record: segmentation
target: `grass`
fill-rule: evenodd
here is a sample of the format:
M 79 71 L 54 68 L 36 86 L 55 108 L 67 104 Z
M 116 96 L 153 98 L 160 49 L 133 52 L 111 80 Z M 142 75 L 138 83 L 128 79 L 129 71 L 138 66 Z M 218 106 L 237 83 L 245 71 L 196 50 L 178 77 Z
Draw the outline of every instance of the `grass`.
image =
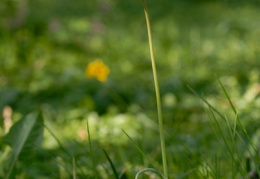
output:
M 165 148 L 164 129 L 163 125 L 163 121 L 161 105 L 160 93 L 159 88 L 157 75 L 155 59 L 154 58 L 154 53 L 152 37 L 150 21 L 147 7 L 146 2 L 145 0 L 142 0 L 144 8 L 145 16 L 147 24 L 148 35 L 150 51 L 152 67 L 153 71 L 154 82 L 156 95 L 157 108 L 158 114 L 159 128 L 160 134 L 160 138 L 162 154 L 163 166 L 164 174 L 165 178 L 168 178 L 168 173 L 167 160 Z
M 176 1 L 164 0 L 160 2 L 148 2 L 154 46 L 158 79 L 157 87 L 160 91 L 154 90 L 153 81 L 157 81 L 151 73 L 152 66 L 149 60 L 149 47 L 145 26 L 145 19 L 140 2 L 126 1 L 95 1 L 87 2 L 79 0 L 73 5 L 67 1 L 54 1 L 48 0 L 40 2 L 6 1 L 1 4 L 0 29 L 1 40 L 0 47 L 0 109 L 7 105 L 13 109 L 12 116 L 13 124 L 32 111 L 42 110 L 45 118 L 44 125 L 44 139 L 41 147 L 36 147 L 30 155 L 21 152 L 10 177 L 29 178 L 133 178 L 139 173 L 139 178 L 156 178 L 156 173 L 146 172 L 146 168 L 155 168 L 169 178 L 241 178 L 254 169 L 259 173 L 259 157 L 257 153 L 257 139 L 259 135 L 259 45 L 259 2 L 253 0 L 232 2 L 227 0 L 215 1 Z M 86 65 L 98 58 L 111 69 L 107 82 L 102 83 L 84 76 Z M 12 150 L 2 143 L 4 136 L 3 124 L 1 124 L 0 135 L 0 178 L 5 176 L 7 164 Z M 156 117 L 160 112 L 156 106 L 161 101 L 164 127 L 158 128 Z M 159 136 L 164 129 L 165 149 Z M 16 12 L 25 13 L 24 20 L 17 18 Z M 160 156 L 167 154 L 167 168 L 165 157 Z M 157 100 L 153 96 L 157 92 Z M 127 133 L 126 137 L 121 128 Z M 187 88 L 187 84 L 193 88 Z

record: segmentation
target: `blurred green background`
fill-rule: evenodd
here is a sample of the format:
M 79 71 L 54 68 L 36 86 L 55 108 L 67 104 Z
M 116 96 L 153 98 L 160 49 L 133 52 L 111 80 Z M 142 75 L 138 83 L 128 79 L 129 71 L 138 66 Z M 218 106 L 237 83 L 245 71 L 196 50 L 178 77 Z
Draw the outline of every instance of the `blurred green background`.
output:
M 88 118 L 98 172 L 101 178 L 112 178 L 111 170 L 101 148 L 105 148 L 119 171 L 126 169 L 125 177 L 132 178 L 139 170 L 150 165 L 120 130 L 123 129 L 138 142 L 147 155 L 160 164 L 161 159 L 155 96 L 149 51 L 145 18 L 141 1 L 131 0 L 74 0 L 2 0 L 0 4 L 0 111 L 6 106 L 12 107 L 12 121 L 16 121 L 29 112 L 42 109 L 45 119 L 45 124 L 49 126 L 65 147 L 76 158 L 78 178 L 93 178 L 92 163 L 89 154 L 86 125 Z M 226 148 L 212 129 L 212 124 L 203 104 L 187 87 L 188 84 L 199 93 L 204 95 L 212 105 L 228 117 L 232 125 L 235 117 L 227 100 L 217 81 L 217 74 L 237 109 L 250 137 L 254 140 L 259 135 L 260 79 L 260 0 L 173 0 L 151 1 L 147 0 L 151 21 L 157 67 L 160 85 L 166 134 L 166 141 L 170 175 L 179 178 L 201 178 L 200 168 L 212 164 L 217 157 L 220 167 L 220 178 L 230 176 Z M 72 174 L 71 167 L 72 163 L 49 133 L 46 130 L 42 148 L 37 150 L 35 156 L 25 160 L 20 160 L 16 170 L 17 176 L 21 178 L 70 178 Z M 88 64 L 98 58 L 102 59 L 110 70 L 108 80 L 103 83 L 85 76 L 85 70 Z M 248 143 L 237 142 L 238 155 L 243 163 L 249 150 Z M 186 152 L 187 147 L 192 154 Z M 224 122 L 222 128 L 227 128 Z M 1 130 L 0 135 L 5 135 Z

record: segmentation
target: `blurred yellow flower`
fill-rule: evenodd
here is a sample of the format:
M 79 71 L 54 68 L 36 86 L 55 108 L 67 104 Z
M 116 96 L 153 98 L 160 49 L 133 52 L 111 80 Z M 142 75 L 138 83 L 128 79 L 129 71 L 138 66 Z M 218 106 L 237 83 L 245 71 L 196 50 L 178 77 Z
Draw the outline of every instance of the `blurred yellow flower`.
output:
M 108 67 L 101 61 L 103 60 L 98 59 L 94 61 L 90 63 L 89 63 L 85 71 L 86 76 L 89 77 L 94 77 L 101 82 L 103 82 L 107 80 L 107 77 L 110 71 Z

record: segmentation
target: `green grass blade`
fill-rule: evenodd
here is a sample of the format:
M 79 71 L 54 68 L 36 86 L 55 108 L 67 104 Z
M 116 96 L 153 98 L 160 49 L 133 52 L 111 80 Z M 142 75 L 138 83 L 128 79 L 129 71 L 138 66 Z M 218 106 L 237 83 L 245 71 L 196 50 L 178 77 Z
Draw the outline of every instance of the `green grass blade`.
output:
M 235 119 L 236 117 L 233 130 L 233 134 L 232 134 L 234 141 L 235 139 L 237 128 L 237 124 L 238 118 L 239 118 L 237 114 L 236 113 Z
M 237 114 L 237 112 L 232 102 L 231 101 L 231 100 L 225 89 L 218 76 L 216 74 L 218 82 L 220 85 L 223 91 L 229 102 L 231 106 L 233 111 L 234 111 L 235 114 Z
M 116 179 L 119 179 L 119 176 L 113 163 L 109 156 L 105 150 L 104 148 L 103 151 L 111 167 L 113 172 Z
M 223 85 L 218 76 L 217 77 L 218 83 L 219 83 L 225 95 L 228 100 L 230 105 L 231 105 L 233 111 L 236 116 L 236 118 L 233 133 L 237 132 L 236 131 L 237 125 L 237 121 L 238 121 L 240 126 L 241 126 L 243 132 L 253 149 L 256 154 L 257 154 L 257 149 L 255 145 L 253 143 L 249 136 L 245 127 L 241 121 L 241 120 L 232 102 Z M 258 158 L 260 162 L 260 158 L 259 155 L 255 155 L 258 157 Z
M 158 117 L 159 127 L 160 135 L 161 149 L 163 165 L 164 174 L 168 179 L 168 174 L 167 159 L 165 145 L 164 133 L 163 120 L 162 116 L 161 103 L 159 87 L 157 76 L 156 63 L 155 64 L 154 53 L 152 37 L 151 28 L 147 6 L 145 0 L 142 0 L 143 5 L 144 9 L 145 17 L 146 18 L 148 35 L 150 51 L 151 60 L 153 73 L 155 90 L 156 96 L 157 107 Z
M 229 146 L 227 142 L 225 137 L 224 136 L 216 118 L 214 114 L 214 112 L 217 113 L 226 123 L 226 118 L 217 110 L 209 103 L 208 102 L 206 99 L 201 96 L 193 89 L 188 85 L 187 87 L 198 97 L 204 102 L 205 102 L 210 110 L 211 113 L 213 118 L 217 123 L 216 123 L 219 130 L 220 128 L 220 132 L 222 140 L 223 140 L 226 147 L 231 157 L 234 162 L 237 169 L 237 171 L 239 167 L 240 168 L 239 171 L 242 176 L 246 174 L 242 173 L 241 169 L 238 162 L 236 161 L 232 151 Z M 244 142 L 244 141 L 240 134 L 236 131 L 235 130 L 236 135 Z M 234 132 L 234 129 L 233 130 Z
M 156 168 L 154 163 L 147 157 L 141 149 L 134 141 L 123 129 L 122 130 L 124 133 L 129 139 L 132 143 L 138 150 L 143 156 L 148 162 L 149 160 L 149 162 L 153 168 Z
M 60 148 L 64 153 L 68 155 L 68 157 L 72 158 L 72 155 L 67 151 L 58 138 L 47 125 L 44 124 L 44 126 L 51 135 L 56 141 L 58 144 Z
M 243 176 L 244 174 L 243 175 L 242 170 L 239 169 L 240 167 L 239 163 L 238 162 L 235 158 L 234 154 L 231 149 L 229 145 L 228 146 L 228 142 L 225 137 L 222 131 L 218 121 L 217 120 L 212 108 L 209 106 L 208 106 L 212 116 L 217 126 L 218 130 L 225 145 L 227 150 L 229 153 L 231 157 L 233 162 L 234 162 L 237 168 L 238 168 L 241 175 Z
M 235 135 L 237 127 L 238 114 L 231 100 L 224 87 L 218 76 L 216 74 L 219 85 L 220 83 L 221 88 L 229 102 L 230 106 L 231 104 L 232 109 L 236 116 L 233 130 L 233 134 L 232 135 L 234 141 L 235 139 Z
M 187 86 L 191 91 L 192 92 L 205 103 L 216 113 L 225 121 L 226 121 L 226 119 L 224 115 L 223 115 L 215 108 L 209 103 L 201 96 L 192 88 L 188 85 Z M 233 130 L 240 139 L 244 142 L 245 142 L 242 137 L 237 131 L 233 129 Z M 245 132 L 247 133 L 246 130 Z
M 194 172 L 197 171 L 197 168 L 192 168 L 194 169 L 191 169 L 188 171 L 184 173 L 179 177 L 178 178 L 178 179 L 187 178 L 188 178 L 189 175 Z
M 143 146 L 140 139 L 139 138 L 137 143 L 141 151 L 142 150 L 143 152 Z M 141 153 L 140 156 L 142 158 L 143 164 L 146 168 L 146 161 L 143 155 Z
M 218 111 L 210 104 L 201 96 L 192 88 L 188 85 L 186 86 L 199 98 L 209 106 L 210 106 L 211 109 L 215 112 L 224 120 L 225 120 L 225 117 Z
M 99 179 L 98 178 L 96 167 L 96 164 L 94 158 L 93 150 L 92 149 L 91 138 L 90 133 L 88 119 L 87 121 L 87 126 L 88 138 L 90 153 L 92 162 L 93 172 L 94 170 L 95 179 Z

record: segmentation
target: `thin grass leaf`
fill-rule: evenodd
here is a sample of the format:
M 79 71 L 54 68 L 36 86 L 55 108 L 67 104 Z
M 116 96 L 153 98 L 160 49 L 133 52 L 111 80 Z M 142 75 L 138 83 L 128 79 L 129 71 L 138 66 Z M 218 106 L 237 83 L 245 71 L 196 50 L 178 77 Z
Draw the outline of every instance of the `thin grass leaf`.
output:
M 103 151 L 111 167 L 113 172 L 116 179 L 119 179 L 119 176 L 113 163 L 109 156 L 105 150 L 104 148 Z
M 226 91 L 218 76 L 216 75 L 218 82 L 219 83 L 221 87 L 229 102 L 232 108 L 232 110 L 233 110 L 236 115 L 237 113 L 237 112 L 232 102 L 231 101 L 231 100 Z
M 228 127 L 229 131 L 232 141 L 232 147 L 229 147 L 232 149 L 231 153 L 234 154 L 235 152 L 235 139 L 234 135 L 235 133 L 236 135 L 236 131 L 237 130 L 233 131 L 232 132 L 232 128 L 226 116 L 223 115 L 223 116 Z M 231 165 L 232 171 L 232 176 L 234 176 L 234 166 L 233 162 L 234 162 L 232 159 L 231 163 L 232 161 Z M 218 137 L 217 133 L 214 127 L 213 128 L 213 129 L 217 137 Z M 203 98 L 206 99 L 205 97 L 203 94 Z M 209 114 L 207 113 L 209 117 L 210 118 Z M 220 141 L 219 137 L 218 140 Z M 223 136 L 222 139 L 223 141 Z M 236 169 L 237 171 L 237 166 Z M 208 100 L 204 100 L 206 101 Z M 234 132 L 234 134 L 232 133 Z
M 138 150 L 143 156 L 148 162 L 149 160 L 149 162 L 153 168 L 155 168 L 155 164 L 148 158 L 140 148 L 133 140 L 123 129 L 121 129 L 124 133 L 130 140 L 132 143 Z
M 218 122 L 214 114 L 213 109 L 209 106 L 208 106 L 212 115 L 212 116 L 214 120 L 217 125 L 219 131 L 223 141 L 232 159 L 232 160 L 235 164 L 237 168 L 238 169 L 239 169 L 240 174 L 243 176 L 244 175 L 241 171 L 243 170 L 240 170 L 240 166 L 237 160 L 236 160 L 234 155 L 231 149 L 230 150 L 230 146 L 229 146 L 227 141 L 224 135 Z
M 256 160 L 260 161 L 260 156 L 258 154 L 257 146 L 255 146 L 255 145 L 252 141 L 248 134 L 246 129 L 243 123 L 242 123 L 240 118 L 231 100 L 222 83 L 218 76 L 217 77 L 218 81 L 225 95 L 229 102 L 229 103 L 231 106 L 235 115 L 236 115 L 234 127 L 234 130 L 233 135 L 235 139 L 235 135 L 234 134 L 236 133 L 237 125 L 237 120 L 239 124 L 242 129 L 243 132 L 250 144 L 250 145 L 253 149 L 255 153 Z M 253 154 L 250 152 L 251 157 L 253 157 Z M 256 163 L 256 167 L 258 164 L 260 162 Z
M 234 154 L 235 152 L 235 138 L 233 134 L 233 132 L 235 132 L 236 135 L 236 131 L 233 131 L 232 132 L 232 128 L 226 116 L 223 115 L 226 123 L 228 127 L 229 131 L 232 141 L 232 146 L 230 148 L 232 149 L 231 153 Z M 233 165 L 234 167 L 233 161 L 234 163 L 233 159 L 231 165 L 232 171 L 232 175 L 234 175 L 233 172 L 234 174 L 233 170 L 234 172 L 234 168 Z M 217 137 L 218 137 L 217 132 L 216 133 L 214 126 L 213 129 Z M 237 166 L 236 168 L 236 172 L 238 170 Z M 203 94 L 203 98 L 206 99 L 205 97 Z M 219 137 L 218 140 L 220 141 Z M 222 139 L 223 141 L 223 136 Z M 206 101 L 208 100 L 204 100 Z M 209 114 L 208 115 L 209 117 Z
M 143 147 L 140 139 L 138 137 L 138 142 L 137 143 L 141 150 L 143 150 Z M 140 155 L 142 159 L 144 167 L 145 165 L 146 167 L 146 161 L 144 157 L 142 156 L 144 155 Z
M 221 139 L 218 134 L 214 126 L 213 125 L 213 124 L 210 119 L 210 123 L 215 134 L 215 136 L 216 136 L 218 141 L 221 142 Z M 234 170 L 234 166 L 233 162 L 234 164 L 233 159 L 231 164 L 232 174 L 233 177 L 234 173 L 233 175 L 234 171 L 233 173 Z M 209 113 L 207 110 L 206 113 L 207 114 L 209 119 L 211 118 Z M 233 144 L 232 147 L 233 145 L 232 152 L 233 154 L 234 152 L 234 142 Z M 218 175 L 218 173 L 216 170 L 216 174 Z M 234 177 L 231 178 L 234 179 Z M 216 177 L 217 179 L 217 175 Z
M 96 164 L 94 158 L 93 150 L 92 149 L 91 138 L 89 128 L 89 124 L 87 119 L 87 126 L 88 138 L 90 153 L 92 162 L 92 166 L 94 171 L 95 178 L 98 179 L 97 171 L 96 168 Z
M 235 125 L 234 128 L 234 132 L 236 129 L 237 121 L 238 121 L 240 126 L 241 126 L 243 132 L 250 144 L 253 148 L 255 152 L 256 153 L 257 153 L 257 149 L 255 145 L 253 143 L 249 136 L 245 127 L 241 121 L 239 116 L 232 102 L 231 101 L 231 100 L 225 89 L 218 76 L 217 77 L 218 81 L 225 95 L 229 102 L 229 103 L 231 106 L 235 115 L 236 115 Z M 260 158 L 257 154 L 259 161 L 260 159 Z
M 220 142 L 221 140 L 216 130 L 212 121 L 211 119 L 210 122 L 210 123 L 215 135 L 216 136 L 218 141 Z M 205 111 L 209 119 L 211 118 L 208 110 L 205 109 Z
M 186 86 L 199 98 L 204 102 L 211 107 L 213 111 L 217 113 L 224 121 L 225 119 L 225 117 L 218 111 L 209 103 L 201 96 L 192 88 L 188 85 Z
M 235 139 L 237 128 L 238 114 L 236 114 L 235 118 L 234 129 L 233 127 L 233 132 L 232 136 L 234 140 L 235 140 Z
M 231 138 L 233 136 L 232 133 L 232 129 L 230 124 L 226 116 L 222 115 L 224 119 L 227 124 L 230 134 Z M 204 98 L 206 102 L 207 102 L 206 98 L 203 93 L 203 100 Z M 207 103 L 207 105 L 208 107 L 209 103 Z M 211 105 L 211 107 L 212 107 L 212 106 Z M 233 141 L 233 138 L 232 139 Z
M 145 0 L 142 0 L 143 5 L 144 9 L 145 17 L 147 25 L 148 38 L 149 42 L 150 53 L 151 59 L 152 67 L 154 82 L 155 91 L 156 95 L 157 111 L 158 115 L 159 129 L 161 146 L 161 150 L 163 165 L 163 171 L 164 175 L 168 178 L 168 171 L 167 160 L 165 143 L 164 134 L 163 120 L 162 113 L 161 104 L 160 93 L 157 75 L 156 65 L 154 56 L 154 52 L 153 45 L 151 28 L 148 10 Z
M 214 169 L 211 163 L 206 160 L 207 157 L 205 156 L 203 152 L 200 152 L 200 154 L 202 157 L 203 161 L 200 165 L 206 172 L 206 176 L 204 176 L 206 179 L 210 178 L 209 177 L 209 176 L 213 176 L 211 177 L 216 178 L 216 176 L 214 170 Z M 203 175 L 203 173 L 201 174 Z
M 210 104 L 209 104 L 207 100 L 206 100 L 202 97 L 194 90 L 188 85 L 186 86 L 198 97 L 204 102 L 207 104 L 209 108 L 214 119 L 215 120 L 216 120 L 215 116 L 213 112 L 213 111 L 217 113 L 224 121 L 226 121 L 225 117 Z M 227 145 L 226 139 L 222 137 L 224 137 L 221 131 L 221 136 L 224 140 L 225 139 L 224 141 L 226 148 L 227 146 L 228 151 L 231 156 L 233 161 L 234 161 L 237 168 L 236 170 L 237 170 L 239 165 L 237 161 L 235 159 L 233 154 L 230 149 L 229 145 Z M 244 142 L 245 142 L 241 136 L 237 131 L 235 131 L 236 135 Z M 239 171 L 242 176 L 244 175 L 241 171 L 240 169 Z M 219 126 L 218 128 L 220 128 Z
M 216 75 L 219 85 L 220 83 L 221 88 L 229 102 L 229 105 L 230 103 L 232 109 L 236 116 L 234 125 L 233 130 L 233 132 L 232 137 L 234 141 L 235 139 L 237 126 L 238 114 L 232 102 L 231 101 L 231 100 L 224 87 L 218 76 L 219 75 Z
M 188 85 L 186 86 L 199 98 L 205 103 L 209 106 L 210 106 L 211 109 L 216 113 L 225 121 L 226 121 L 225 117 L 215 108 L 209 103 L 201 96 L 193 89 Z M 246 145 L 246 143 L 241 135 L 235 130 L 236 135 L 242 140 L 240 141 L 243 141 Z M 247 133 L 245 130 L 246 134 L 247 134 Z M 234 129 L 233 130 L 234 132 Z
M 257 166 L 259 165 L 260 157 L 258 153 L 258 151 L 257 147 L 253 142 L 249 136 L 249 134 L 248 134 L 246 129 L 239 116 L 233 104 L 230 99 L 230 98 L 225 89 L 218 76 L 217 77 L 218 81 L 223 91 L 231 106 L 235 115 L 236 115 L 234 127 L 234 132 L 232 132 L 235 133 L 236 132 L 237 124 L 237 120 L 239 124 L 242 129 L 243 132 L 250 144 L 250 145 L 254 151 L 255 154 L 252 154 L 250 150 L 250 153 L 249 151 L 251 158 L 254 158 L 255 155 L 256 161 L 254 161 L 255 165 Z M 233 134 L 233 135 L 235 139 L 235 135 Z
M 227 116 L 225 116 L 225 119 L 229 132 L 233 143 L 235 143 L 235 135 L 233 138 L 233 132 L 234 132 L 236 131 L 232 131 L 232 129 L 231 125 L 227 118 Z M 236 127 L 233 128 L 234 130 L 235 128 Z
M 72 158 L 73 156 L 67 151 L 58 138 L 47 125 L 44 124 L 44 126 L 48 131 L 51 135 L 56 141 L 58 144 L 60 148 L 64 153 L 68 155 L 68 157 Z
M 197 170 L 197 168 L 193 168 L 195 169 L 192 169 L 186 172 L 177 178 L 177 179 L 181 179 L 185 177 L 188 178 L 186 177 Z
M 232 153 L 236 153 L 235 142 L 236 130 L 236 126 L 235 124 L 233 132 L 230 124 L 228 121 L 227 117 L 225 115 L 226 122 L 231 136 L 232 144 L 231 148 L 232 152 Z M 235 173 L 236 173 L 238 169 L 237 166 L 234 170 L 234 164 L 233 159 L 231 164 L 232 172 L 232 179 L 234 179 L 235 175 Z

